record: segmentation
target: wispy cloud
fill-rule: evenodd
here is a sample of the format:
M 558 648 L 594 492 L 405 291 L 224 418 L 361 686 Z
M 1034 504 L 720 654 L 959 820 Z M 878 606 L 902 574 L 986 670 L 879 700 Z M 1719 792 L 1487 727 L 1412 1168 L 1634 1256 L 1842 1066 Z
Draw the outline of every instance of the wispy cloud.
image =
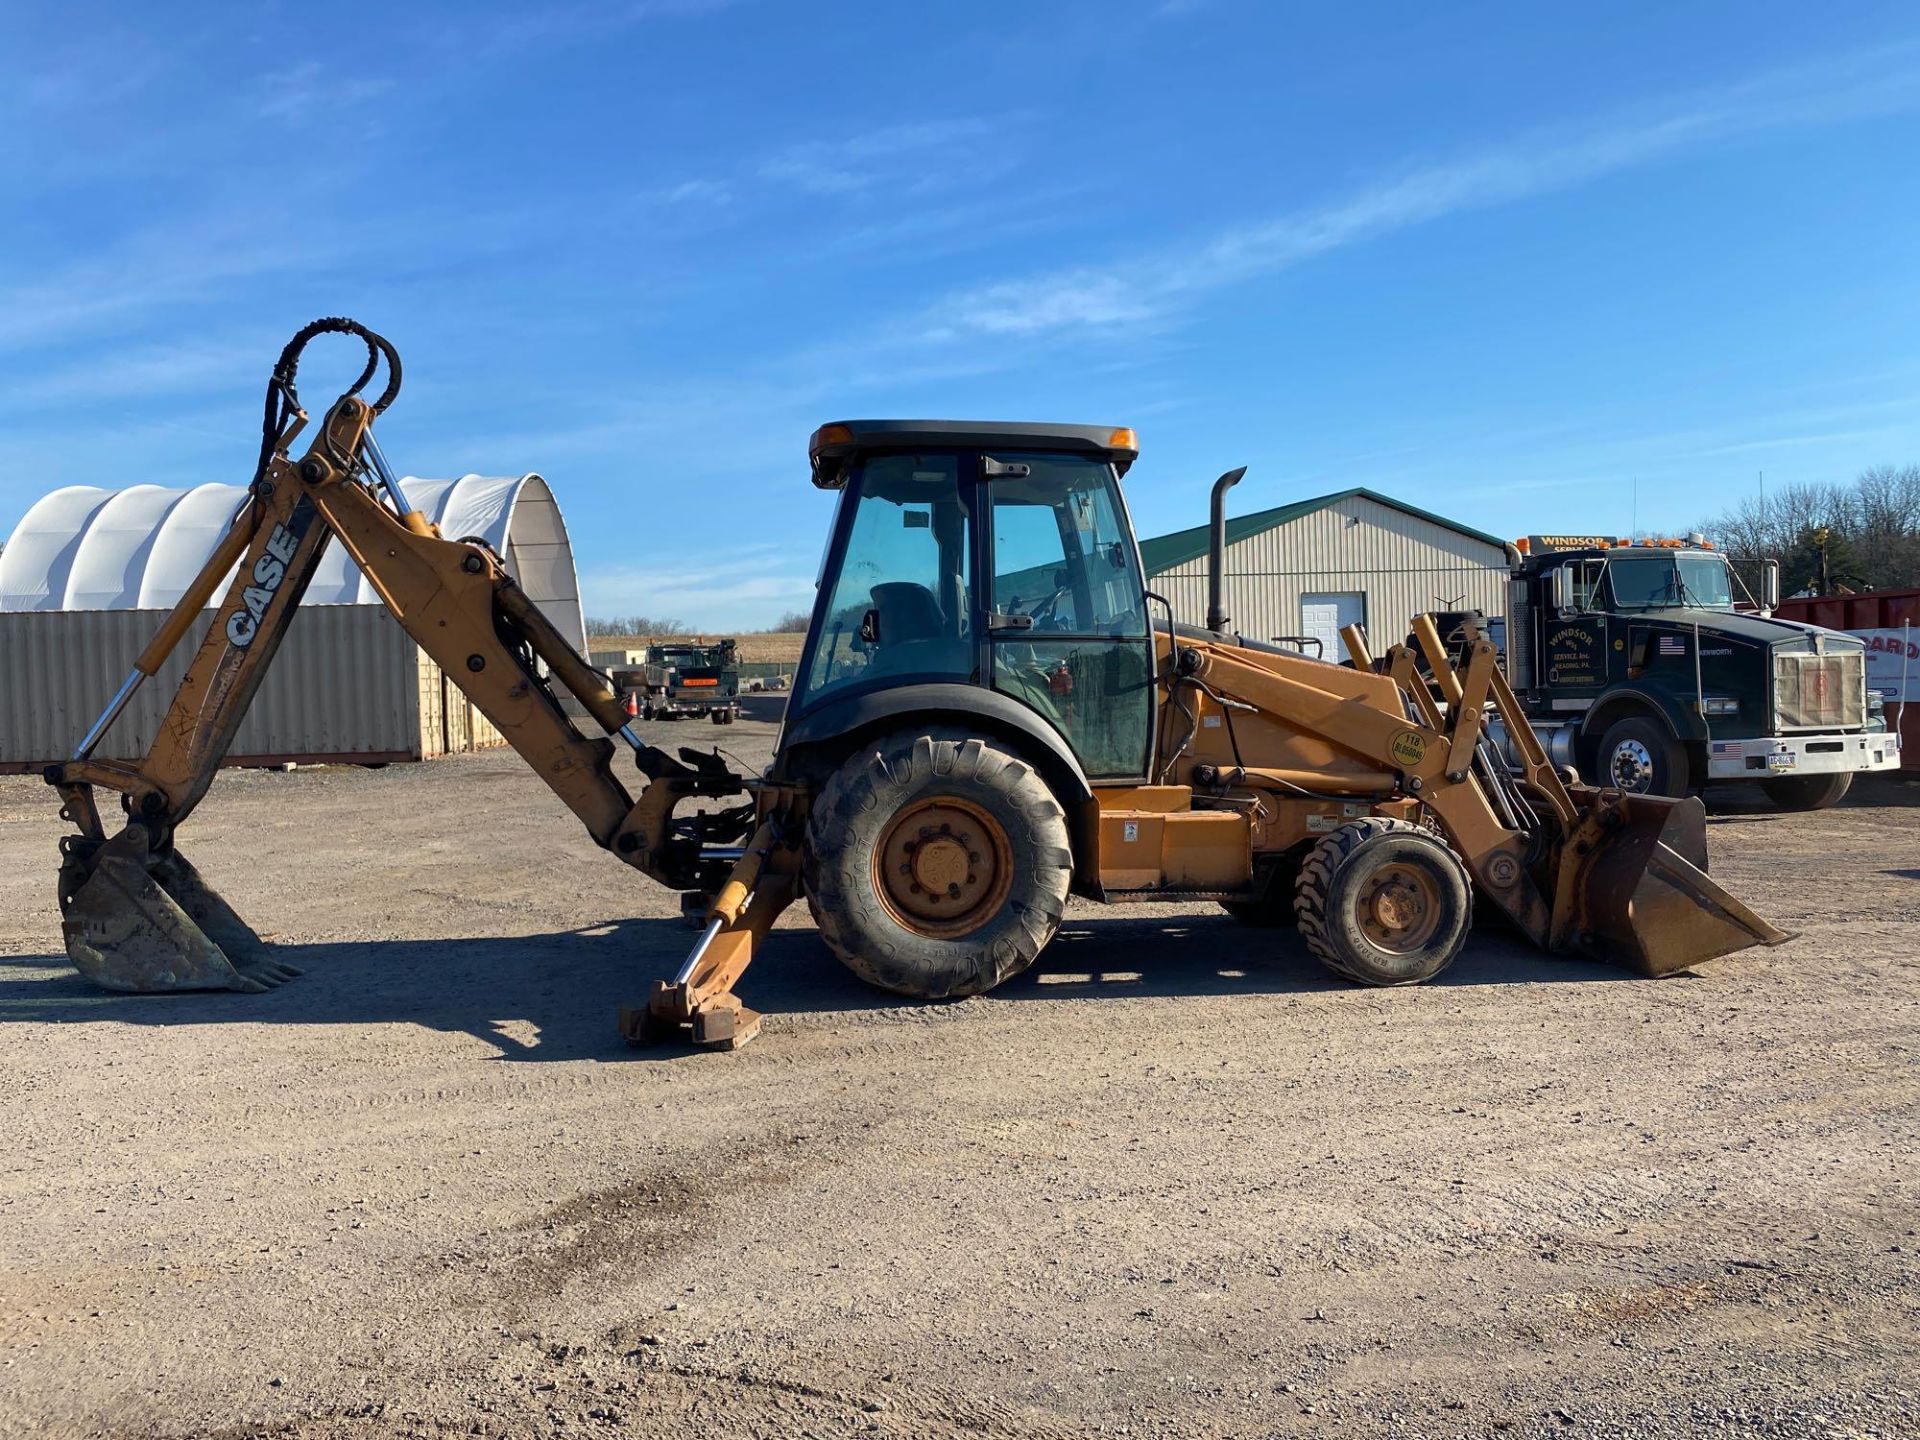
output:
M 1211 293 L 1341 249 L 1456 215 L 1581 186 L 1611 174 L 1770 130 L 1826 124 L 1920 108 L 1920 46 L 1908 45 L 1772 73 L 1739 85 L 1679 97 L 1608 118 L 1585 129 L 1542 131 L 1445 162 L 1415 167 L 1332 201 L 1271 218 L 1197 245 L 981 285 L 944 298 L 927 309 L 917 329 L 922 338 L 1112 330 L 1175 314 Z
M 22 283 L 0 286 L 0 350 L 71 337 L 112 320 L 165 306 L 205 299 L 222 284 L 314 264 L 333 255 L 341 232 L 329 226 L 324 241 L 261 225 L 257 208 L 228 214 L 211 212 L 179 221 L 155 224 L 96 254 Z
M 353 74 L 344 75 L 315 61 L 305 61 L 264 76 L 259 82 L 255 113 L 261 118 L 289 125 L 303 124 L 320 116 L 361 107 L 391 89 L 393 82 L 383 77 Z
M 114 403 L 140 397 L 201 392 L 241 384 L 264 373 L 264 363 L 272 354 L 273 342 L 263 335 L 241 339 L 213 340 L 198 339 L 136 347 L 44 371 L 9 382 L 0 392 L 0 413 L 53 407 L 72 402 L 85 404 Z
M 962 172 L 976 175 L 983 158 L 982 143 L 1001 129 L 1001 122 L 980 118 L 961 118 L 897 125 L 834 141 L 813 141 L 790 146 L 769 157 L 760 167 L 761 177 L 816 195 L 843 195 L 859 192 L 884 181 L 905 181 L 911 188 L 945 183 Z
M 665 206 L 718 205 L 723 206 L 732 203 L 734 196 L 733 186 L 726 181 L 704 178 L 695 178 L 647 191 L 641 197 L 644 201 Z

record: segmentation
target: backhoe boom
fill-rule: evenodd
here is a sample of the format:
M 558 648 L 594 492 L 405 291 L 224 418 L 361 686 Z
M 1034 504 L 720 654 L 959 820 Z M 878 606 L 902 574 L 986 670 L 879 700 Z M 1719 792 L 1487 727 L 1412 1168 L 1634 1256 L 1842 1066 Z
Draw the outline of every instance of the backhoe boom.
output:
M 406 500 L 372 434 L 373 422 L 398 391 L 398 367 L 389 344 L 353 321 L 325 321 L 300 332 L 275 369 L 260 468 L 231 530 L 141 656 L 135 670 L 70 760 L 47 771 L 79 833 L 63 844 L 61 899 L 69 954 L 84 974 L 114 989 L 259 988 L 288 977 L 288 968 L 267 960 L 256 936 L 204 884 L 174 847 L 175 833 L 203 797 L 284 637 L 329 541 L 338 538 L 402 628 L 466 693 L 602 846 L 664 885 L 689 890 L 703 883 L 702 842 L 738 840 L 750 821 L 738 808 L 676 822 L 672 812 L 683 798 L 742 794 L 744 781 L 702 756 L 690 767 L 641 742 L 629 727 L 610 681 L 585 663 L 482 541 L 447 539 Z M 157 672 L 229 571 L 234 575 L 147 753 L 137 764 L 93 759 L 92 751 L 139 683 Z M 369 347 L 368 370 L 328 411 L 305 455 L 295 463 L 287 446 L 306 424 L 292 382 L 301 348 L 318 333 L 353 333 Z M 608 731 L 629 743 L 649 784 L 638 802 L 611 772 L 616 746 L 608 737 L 583 735 L 560 705 L 541 665 Z M 121 791 L 130 824 L 109 840 L 93 796 L 95 786 Z M 385 394 L 371 404 L 358 393 L 384 357 L 391 377 Z

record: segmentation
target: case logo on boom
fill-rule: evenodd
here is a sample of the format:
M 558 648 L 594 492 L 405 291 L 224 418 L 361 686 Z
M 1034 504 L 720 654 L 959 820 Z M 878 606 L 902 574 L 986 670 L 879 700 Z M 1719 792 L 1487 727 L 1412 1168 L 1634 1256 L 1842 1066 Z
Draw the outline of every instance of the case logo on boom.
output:
M 252 582 L 243 592 L 243 606 L 231 615 L 226 626 L 227 637 L 233 646 L 243 649 L 250 645 L 258 631 L 259 623 L 285 578 L 287 570 L 301 537 L 282 524 L 276 524 L 267 541 L 264 552 L 252 568 Z

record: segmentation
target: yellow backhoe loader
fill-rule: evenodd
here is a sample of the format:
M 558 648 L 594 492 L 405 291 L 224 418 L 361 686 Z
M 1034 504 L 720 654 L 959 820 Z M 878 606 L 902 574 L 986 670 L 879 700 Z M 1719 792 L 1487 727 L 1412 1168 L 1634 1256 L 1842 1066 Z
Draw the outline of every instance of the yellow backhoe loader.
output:
M 1249 925 L 1295 920 L 1307 947 L 1337 974 L 1367 985 L 1413 984 L 1441 971 L 1465 944 L 1477 901 L 1551 952 L 1596 955 L 1656 976 L 1783 936 L 1707 877 L 1702 804 L 1588 788 L 1549 767 L 1484 639 L 1450 662 L 1428 617 L 1415 619 L 1416 642 L 1373 659 L 1357 626 L 1344 637 L 1356 663 L 1342 666 L 1234 636 L 1220 604 L 1225 494 L 1240 470 L 1214 486 L 1211 602 L 1205 627 L 1183 626 L 1146 586 L 1120 483 L 1138 450 L 1129 428 L 865 420 L 822 426 L 809 444 L 813 483 L 841 497 L 775 760 L 757 777 L 689 748 L 669 757 L 632 731 L 611 682 L 580 659 L 481 541 L 446 537 L 408 504 L 372 432 L 401 384 L 394 347 L 356 322 L 333 318 L 297 333 L 272 372 L 258 470 L 237 521 L 70 760 L 48 770 L 77 833 L 64 840 L 59 890 L 68 955 L 94 981 L 116 990 L 263 989 L 294 974 L 200 878 L 176 844 L 276 651 L 325 546 L 337 538 L 403 627 L 458 683 L 605 849 L 675 891 L 705 926 L 683 968 L 621 1021 L 630 1038 L 675 1035 L 731 1049 L 760 1028 L 733 989 L 778 914 L 804 896 L 823 939 L 854 972 L 886 990 L 926 998 L 982 993 L 1033 963 L 1058 928 L 1067 900 L 1217 902 Z M 146 757 L 136 765 L 93 759 L 102 735 L 231 574 L 223 599 Z M 289 447 L 307 422 L 294 386 L 302 349 L 327 332 L 358 337 L 369 362 L 296 461 Z M 584 736 L 558 703 L 556 685 L 577 699 L 605 734 Z M 94 789 L 119 791 L 127 821 L 109 837 Z M 619 740 L 646 781 L 636 799 L 614 773 Z M 1488 741 L 1491 712 L 1503 717 L 1517 770 Z M 384 361 L 385 392 L 362 398 Z

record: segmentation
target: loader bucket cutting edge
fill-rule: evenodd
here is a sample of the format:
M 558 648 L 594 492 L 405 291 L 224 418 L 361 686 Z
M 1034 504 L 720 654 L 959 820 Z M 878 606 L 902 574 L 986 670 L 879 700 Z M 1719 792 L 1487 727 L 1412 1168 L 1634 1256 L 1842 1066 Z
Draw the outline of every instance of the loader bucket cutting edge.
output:
M 1574 892 L 1574 943 L 1589 954 L 1652 976 L 1662 976 L 1757 945 L 1777 945 L 1793 938 L 1764 920 L 1705 874 L 1705 809 L 1696 797 L 1678 801 L 1653 797 L 1621 796 L 1615 814 L 1616 824 L 1583 862 L 1570 855 L 1569 862 L 1584 864 Z
M 84 977 L 108 990 L 141 993 L 219 989 L 250 992 L 263 991 L 299 974 L 299 970 L 271 959 L 262 941 L 176 851 L 159 857 L 148 856 L 144 831 L 134 826 L 87 854 L 76 847 L 63 859 L 60 888 L 64 938 L 69 959 Z

